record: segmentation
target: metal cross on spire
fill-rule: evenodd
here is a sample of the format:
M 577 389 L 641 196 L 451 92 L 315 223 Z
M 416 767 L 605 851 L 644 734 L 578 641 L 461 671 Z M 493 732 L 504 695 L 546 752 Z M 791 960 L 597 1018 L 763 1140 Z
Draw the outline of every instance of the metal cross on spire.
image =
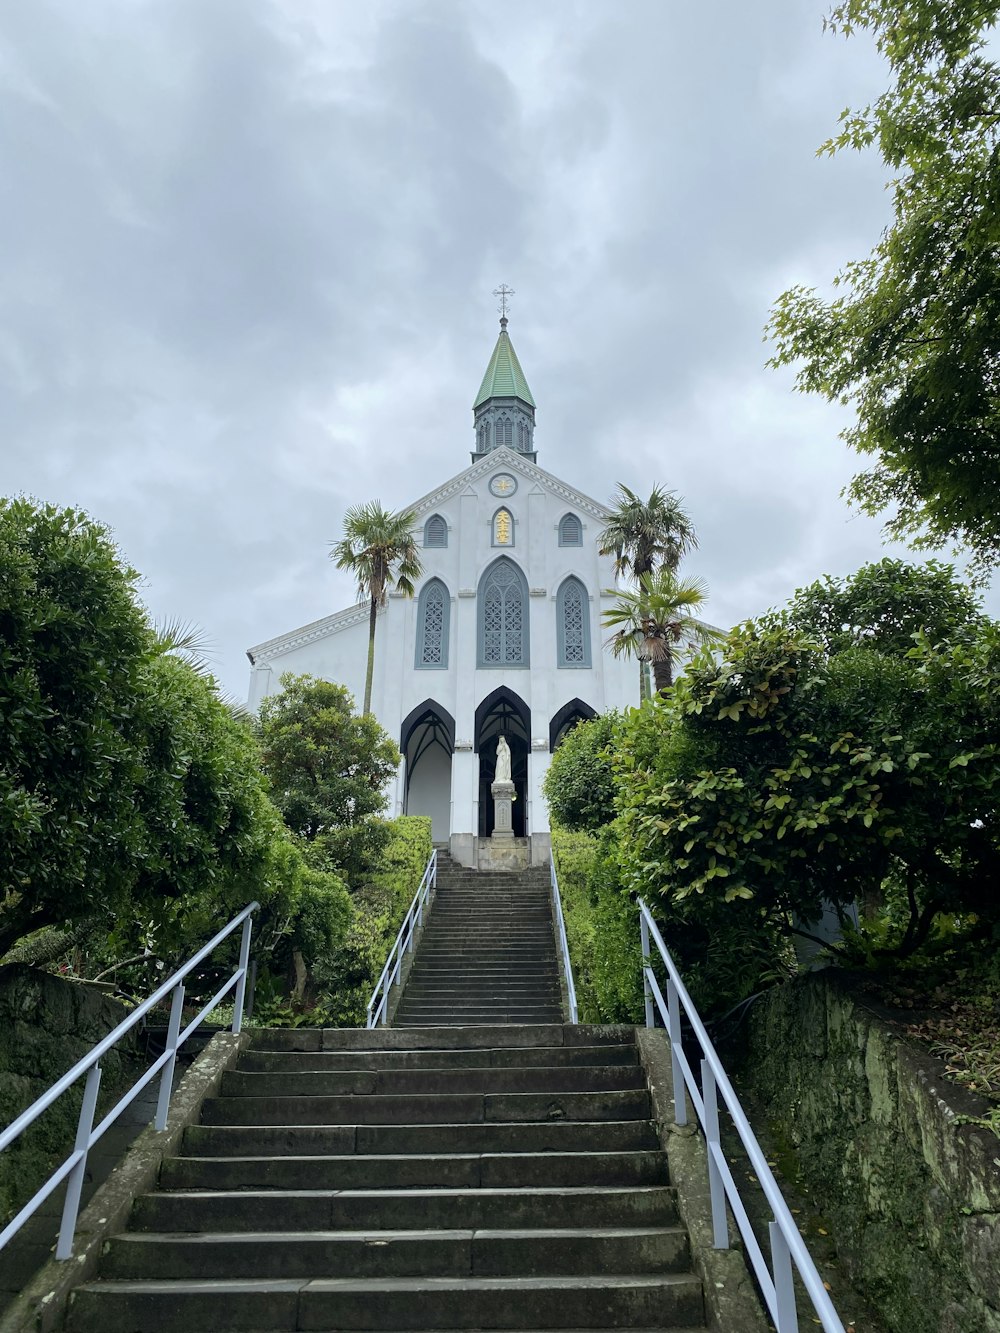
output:
M 507 284 L 501 283 L 499 287 L 493 291 L 493 295 L 501 300 L 498 309 L 501 316 L 501 321 L 504 326 L 507 322 L 508 300 L 514 294 L 514 289 L 510 288 Z

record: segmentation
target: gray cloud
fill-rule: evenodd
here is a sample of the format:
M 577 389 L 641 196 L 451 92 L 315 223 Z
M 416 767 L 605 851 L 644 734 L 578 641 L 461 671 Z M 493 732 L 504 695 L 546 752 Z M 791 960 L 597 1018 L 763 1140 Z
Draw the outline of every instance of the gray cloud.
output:
M 512 333 L 539 405 L 539 462 L 601 499 L 621 480 L 641 490 L 660 480 L 685 494 L 703 537 L 695 568 L 711 580 L 713 617 L 726 623 L 785 599 L 796 585 L 880 554 L 877 525 L 852 517 L 837 496 L 855 465 L 837 439 L 841 413 L 793 396 L 788 378 L 766 371 L 761 332 L 770 302 L 789 282 L 826 282 L 841 262 L 867 252 L 887 218 L 882 176 L 874 158 L 815 158 L 841 107 L 879 91 L 882 71 L 869 48 L 823 36 L 820 9 L 789 0 L 773 5 L 664 6 L 659 0 L 563 0 L 558 4 L 392 0 L 338 7 L 315 0 L 90 0 L 41 0 L 0 10 L 0 487 L 85 506 L 110 525 L 145 579 L 153 614 L 194 619 L 219 646 L 219 674 L 231 693 L 245 692 L 244 647 L 345 605 L 353 590 L 325 559 L 347 504 L 372 497 L 400 506 L 465 466 L 472 440 L 470 405 L 496 333 L 490 289 L 502 278 L 517 288 Z

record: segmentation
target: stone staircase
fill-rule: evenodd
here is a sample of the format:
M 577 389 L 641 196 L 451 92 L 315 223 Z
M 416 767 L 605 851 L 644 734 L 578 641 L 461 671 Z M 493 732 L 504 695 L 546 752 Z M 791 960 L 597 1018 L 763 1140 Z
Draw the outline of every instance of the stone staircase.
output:
M 439 849 L 436 893 L 400 1000 L 392 1019 L 393 1027 L 515 1023 L 559 1023 L 564 1017 L 551 908 L 548 867 L 533 867 L 517 873 L 477 871 L 457 865 L 446 850 Z
M 703 1328 L 703 1298 L 651 1116 L 650 1098 L 631 1029 L 563 1025 L 450 1027 L 420 1029 L 260 1031 L 182 1141 L 181 1155 L 163 1162 L 158 1192 L 136 1199 L 129 1230 L 110 1239 L 97 1279 L 76 1288 L 68 1315 L 69 1333 L 217 1333 L 290 1330 L 601 1329 L 688 1330 Z

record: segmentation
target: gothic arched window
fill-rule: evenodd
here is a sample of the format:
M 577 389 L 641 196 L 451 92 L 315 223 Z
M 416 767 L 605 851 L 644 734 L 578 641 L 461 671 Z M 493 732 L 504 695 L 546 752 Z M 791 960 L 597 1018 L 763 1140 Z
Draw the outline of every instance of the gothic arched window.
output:
M 422 590 L 418 602 L 416 656 L 415 665 L 417 669 L 448 669 L 450 601 L 446 587 L 440 580 L 433 579 Z
M 484 453 L 489 451 L 490 433 L 490 426 L 488 421 L 482 421 L 479 426 L 479 451 Z
M 518 447 L 521 452 L 528 452 L 530 447 L 530 434 L 528 424 L 522 420 L 518 424 Z
M 514 547 L 514 522 L 511 512 L 505 507 L 501 507 L 494 515 L 492 522 L 492 545 L 503 547 Z
M 489 669 L 529 667 L 528 590 L 523 574 L 511 560 L 501 556 L 484 574 L 479 587 L 479 667 Z
M 506 416 L 502 416 L 496 420 L 495 427 L 495 435 L 496 447 L 501 447 L 502 445 L 511 446 L 513 442 L 513 424 L 510 418 Z
M 445 548 L 448 544 L 448 530 L 446 520 L 441 515 L 432 515 L 425 523 L 423 545 L 427 547 Z
M 591 662 L 589 611 L 589 599 L 583 584 L 574 577 L 568 577 L 560 587 L 556 599 L 557 627 L 558 668 L 590 668 Z
M 583 546 L 583 532 L 581 520 L 574 514 L 568 513 L 560 520 L 558 532 L 558 543 L 560 547 Z

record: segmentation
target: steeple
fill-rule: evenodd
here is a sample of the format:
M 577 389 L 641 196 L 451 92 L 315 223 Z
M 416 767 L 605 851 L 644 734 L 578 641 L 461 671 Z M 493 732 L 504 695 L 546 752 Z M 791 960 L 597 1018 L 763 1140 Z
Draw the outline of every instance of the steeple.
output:
M 536 461 L 533 440 L 536 406 L 507 330 L 507 297 L 513 293 L 504 284 L 494 294 L 501 297 L 500 332 L 473 407 L 476 448 L 472 454 L 472 462 L 478 461 L 488 453 L 504 445 Z

